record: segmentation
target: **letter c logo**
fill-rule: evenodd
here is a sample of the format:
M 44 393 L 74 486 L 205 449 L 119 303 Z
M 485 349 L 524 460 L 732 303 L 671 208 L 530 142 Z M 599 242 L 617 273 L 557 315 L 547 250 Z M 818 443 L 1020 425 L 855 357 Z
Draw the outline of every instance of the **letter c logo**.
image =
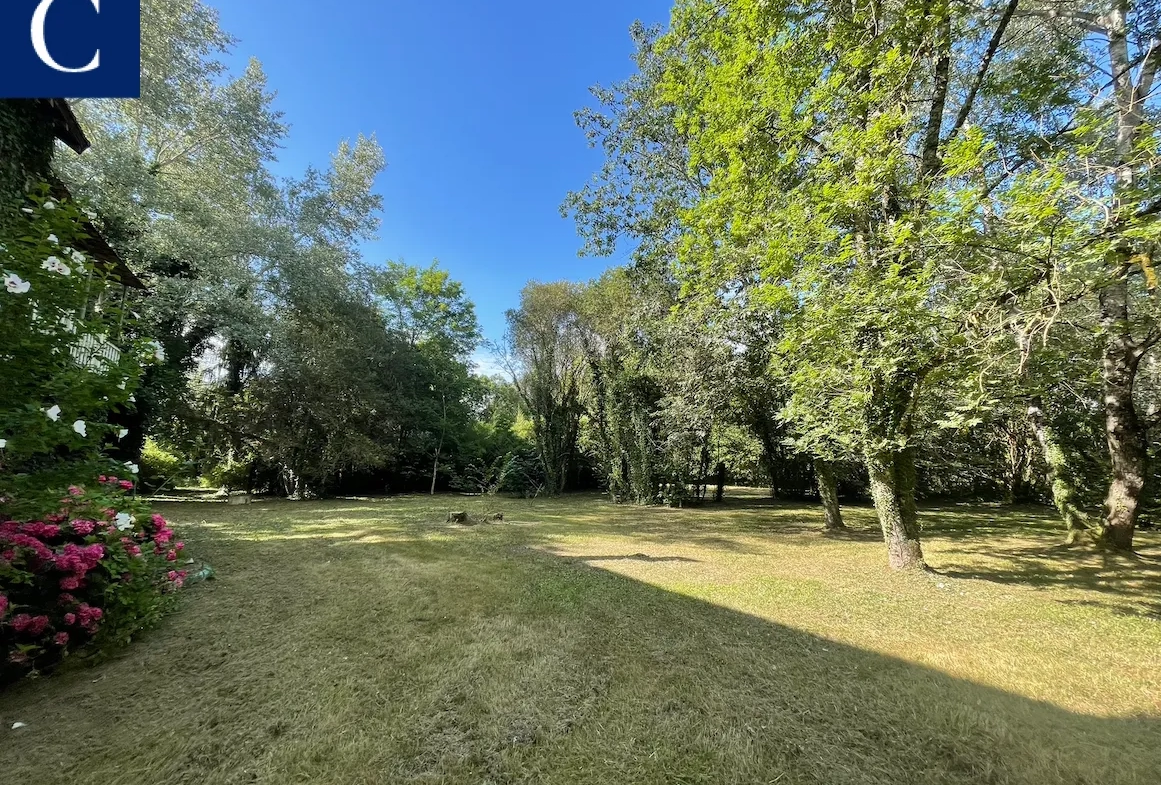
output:
M 89 64 L 80 68 L 68 68 L 57 63 L 48 50 L 45 37 L 45 27 L 47 14 L 54 0 L 41 0 L 32 18 L 31 32 L 33 47 L 40 60 L 53 69 L 65 73 L 75 74 L 89 72 L 97 69 L 100 64 L 100 51 L 99 48 Z M 90 0 L 95 9 L 100 13 L 100 0 Z

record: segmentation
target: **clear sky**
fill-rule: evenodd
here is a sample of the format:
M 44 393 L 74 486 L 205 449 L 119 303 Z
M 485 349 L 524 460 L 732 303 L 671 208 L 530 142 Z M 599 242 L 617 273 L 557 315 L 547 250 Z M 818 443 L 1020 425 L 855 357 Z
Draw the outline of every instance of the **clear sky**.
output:
M 379 241 L 365 248 L 368 260 L 402 259 L 415 265 L 437 260 L 467 287 L 489 340 L 503 335 L 503 312 L 516 304 L 518 292 L 526 280 L 589 279 L 619 259 L 577 257 L 580 242 L 571 219 L 560 218 L 558 208 L 568 190 L 580 187 L 601 163 L 600 154 L 589 149 L 572 113 L 591 102 L 588 86 L 620 80 L 633 72 L 629 26 L 636 18 L 648 23 L 667 22 L 670 0 L 591 0 L 584 2 L 429 0 L 209 0 L 221 13 L 223 27 L 239 39 L 236 57 L 260 59 L 291 129 L 276 172 L 297 174 L 310 162 L 323 167 L 340 139 L 375 133 L 389 162 L 377 186 L 386 201 Z

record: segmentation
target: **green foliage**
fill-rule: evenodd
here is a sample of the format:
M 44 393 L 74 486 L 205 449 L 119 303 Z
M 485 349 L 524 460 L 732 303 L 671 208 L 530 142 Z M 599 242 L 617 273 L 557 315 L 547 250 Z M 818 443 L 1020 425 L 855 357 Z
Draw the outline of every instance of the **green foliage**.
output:
M 140 481 L 147 487 L 154 489 L 166 486 L 172 488 L 179 484 L 189 483 L 196 479 L 196 474 L 190 461 L 172 451 L 165 445 L 152 438 L 147 438 L 144 444 L 140 466 Z
M 9 205 L 0 215 L 0 263 L 6 288 L 0 292 L 0 335 L 5 336 L 0 351 L 8 377 L 0 410 L 0 494 L 9 494 L 29 504 L 38 504 L 45 489 L 72 480 L 71 472 L 103 469 L 102 448 L 124 436 L 121 427 L 110 423 L 110 416 L 130 408 L 145 365 L 164 357 L 158 344 L 139 335 L 137 321 L 119 305 L 123 292 L 107 264 L 78 250 L 87 240 L 86 217 L 77 205 L 50 197 L 43 187 L 28 200 Z

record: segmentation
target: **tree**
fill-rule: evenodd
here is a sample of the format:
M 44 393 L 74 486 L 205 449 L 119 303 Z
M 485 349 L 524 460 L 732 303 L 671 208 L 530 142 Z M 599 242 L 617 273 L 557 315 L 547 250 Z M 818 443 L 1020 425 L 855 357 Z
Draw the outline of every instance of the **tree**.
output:
M 462 286 L 434 264 L 425 269 L 390 261 L 384 268 L 365 271 L 387 329 L 402 337 L 417 354 L 417 400 L 422 401 L 413 412 L 417 420 L 426 420 L 427 425 L 419 428 L 435 436 L 429 494 L 435 494 L 445 443 L 450 441 L 457 450 L 471 431 L 472 406 L 479 393 L 479 386 L 468 366 L 469 356 L 479 343 L 480 333 L 472 302 L 467 299 Z
M 142 98 L 75 101 L 77 115 L 93 145 L 85 156 L 57 158 L 56 169 L 66 184 L 99 213 L 102 232 L 134 270 L 150 284 L 150 296 L 129 303 L 168 350 L 166 364 L 153 369 L 145 381 L 136 415 L 127 422 L 131 431 L 126 440 L 138 454 L 149 423 L 183 414 L 187 375 L 204 349 L 218 336 L 235 348 L 264 334 L 265 330 L 255 325 L 259 288 L 256 259 L 270 256 L 270 214 L 279 198 L 267 168 L 285 132 L 260 64 L 252 60 L 241 74 L 230 74 L 224 61 L 234 41 L 220 28 L 217 13 L 200 1 L 144 0 L 142 7 Z
M 544 284 L 533 282 L 522 289 L 520 307 L 507 313 L 508 327 L 504 359 L 532 420 L 534 439 L 545 472 L 545 492 L 552 496 L 567 489 L 578 454 L 578 443 L 582 406 L 580 400 L 583 363 L 576 318 L 577 286 L 566 282 Z
M 707 2 L 693 0 L 677 4 L 672 30 L 657 47 L 666 60 L 663 92 L 677 110 L 678 129 L 689 138 L 690 172 L 710 171 L 707 191 L 686 217 L 687 234 L 682 250 L 690 282 L 705 292 L 730 290 L 732 282 L 758 278 L 766 300 L 798 309 L 781 348 L 789 364 L 792 395 L 787 411 L 807 445 L 831 443 L 864 456 L 892 567 L 924 567 L 916 511 L 914 453 L 918 437 L 932 424 L 916 419 L 922 395 L 942 377 L 962 372 L 962 342 L 957 303 L 941 285 L 943 270 L 956 257 L 948 227 L 934 219 L 943 191 L 958 173 L 948 166 L 948 153 L 963 157 L 966 130 L 988 102 L 993 61 L 1008 45 L 1015 2 L 969 6 L 940 2 L 843 4 L 831 3 Z M 1021 94 L 1008 110 L 1009 125 L 1032 115 L 1045 96 Z

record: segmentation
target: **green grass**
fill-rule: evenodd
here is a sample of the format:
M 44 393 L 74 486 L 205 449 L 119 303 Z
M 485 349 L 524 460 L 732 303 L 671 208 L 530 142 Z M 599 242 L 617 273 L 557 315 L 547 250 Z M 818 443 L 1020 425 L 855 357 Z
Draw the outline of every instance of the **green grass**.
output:
M 956 506 L 925 510 L 925 548 L 934 576 L 890 575 L 870 509 L 848 510 L 849 534 L 826 538 L 815 508 L 773 503 L 753 494 L 720 506 L 680 510 L 618 507 L 590 496 L 528 501 L 444 498 L 305 503 L 265 502 L 246 508 L 207 503 L 158 505 L 180 528 L 190 549 L 216 566 L 220 579 L 190 588 L 180 611 L 112 661 L 20 686 L 0 696 L 0 779 L 5 785 L 233 783 L 890 783 L 1149 783 L 1161 779 L 1161 536 L 1142 534 L 1139 560 L 1057 548 L 1056 524 L 1040 511 Z M 443 524 L 448 507 L 503 511 L 509 522 L 471 528 Z

